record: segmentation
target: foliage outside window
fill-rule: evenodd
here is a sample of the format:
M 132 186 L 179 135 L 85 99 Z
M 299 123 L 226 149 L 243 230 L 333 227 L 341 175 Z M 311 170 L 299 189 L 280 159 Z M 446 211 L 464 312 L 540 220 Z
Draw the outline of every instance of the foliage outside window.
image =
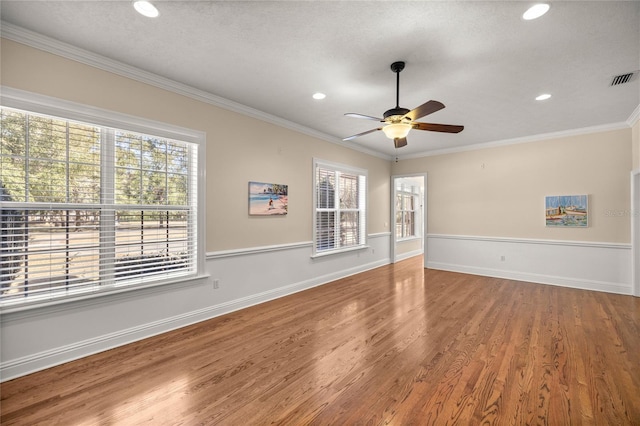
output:
M 3 107 L 0 111 L 1 136 L 0 147 L 0 302 L 2 306 L 53 299 L 151 282 L 176 276 L 195 275 L 197 271 L 197 145 L 192 143 L 59 118 Z
M 417 228 L 416 218 L 419 213 L 418 205 L 419 189 L 414 186 L 408 187 L 403 183 L 396 191 L 396 207 L 395 230 L 397 239 L 409 238 L 417 236 L 419 231 Z
M 366 185 L 367 175 L 366 171 L 345 166 L 314 160 L 314 255 L 331 253 L 361 247 L 366 244 Z

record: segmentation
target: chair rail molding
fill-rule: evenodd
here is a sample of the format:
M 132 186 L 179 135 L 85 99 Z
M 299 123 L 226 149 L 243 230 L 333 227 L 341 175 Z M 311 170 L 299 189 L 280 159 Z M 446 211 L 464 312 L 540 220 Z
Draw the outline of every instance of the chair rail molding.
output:
M 599 242 L 529 239 L 500 237 L 430 234 L 427 237 L 427 267 L 458 272 L 546 284 L 623 294 L 633 294 L 631 273 L 632 253 L 630 244 Z

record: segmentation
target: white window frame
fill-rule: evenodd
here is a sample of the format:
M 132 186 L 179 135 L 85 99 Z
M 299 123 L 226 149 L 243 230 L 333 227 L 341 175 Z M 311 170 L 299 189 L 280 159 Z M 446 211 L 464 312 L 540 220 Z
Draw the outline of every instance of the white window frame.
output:
M 407 210 L 403 208 L 403 204 L 402 202 L 400 208 L 396 209 L 396 216 L 399 212 L 401 219 L 401 230 L 402 235 L 397 235 L 397 225 L 398 227 L 397 216 L 394 219 L 394 229 L 396 241 L 404 241 L 419 238 L 421 233 L 419 216 L 421 212 L 420 205 L 420 201 L 421 195 L 419 187 L 413 185 L 409 187 L 403 183 L 396 190 L 396 199 L 399 195 L 400 197 L 411 196 L 413 199 L 414 210 Z M 405 215 L 409 212 L 413 213 L 413 229 L 414 233 L 410 235 L 405 235 L 404 228 Z M 394 203 L 398 201 L 394 199 Z
M 312 258 L 363 249 L 368 247 L 367 242 L 367 216 L 368 194 L 368 174 L 367 170 L 314 158 L 313 161 L 313 186 L 312 190 L 313 196 L 313 218 L 312 222 L 313 230 L 313 241 Z M 340 246 L 326 249 L 318 250 L 317 219 L 317 213 L 324 210 L 318 208 L 317 173 L 318 168 L 320 168 L 334 172 L 336 175 L 336 187 L 334 190 L 335 198 L 334 202 L 335 208 L 331 210 L 336 212 L 335 231 L 336 241 L 339 234 L 339 222 L 340 212 L 346 210 L 340 209 L 338 180 L 337 178 L 340 173 L 358 176 L 359 196 L 357 212 L 359 216 L 359 240 L 358 244 L 345 246 Z M 347 211 L 355 211 L 352 209 L 347 209 Z
M 47 299 L 38 299 L 30 301 L 28 297 L 22 302 L 9 304 L 0 307 L 0 314 L 13 312 L 102 296 L 108 294 L 118 293 L 152 287 L 205 278 L 205 245 L 206 225 L 205 198 L 206 136 L 204 132 L 194 130 L 77 103 L 8 87 L 0 86 L 0 105 L 4 107 L 61 118 L 65 120 L 89 123 L 102 127 L 118 129 L 191 143 L 197 150 L 197 171 L 193 178 L 197 180 L 191 183 L 197 187 L 195 221 L 196 219 L 196 240 L 194 244 L 195 257 L 193 273 L 177 277 L 147 281 L 142 280 L 139 284 L 101 286 L 98 291 L 74 294 Z

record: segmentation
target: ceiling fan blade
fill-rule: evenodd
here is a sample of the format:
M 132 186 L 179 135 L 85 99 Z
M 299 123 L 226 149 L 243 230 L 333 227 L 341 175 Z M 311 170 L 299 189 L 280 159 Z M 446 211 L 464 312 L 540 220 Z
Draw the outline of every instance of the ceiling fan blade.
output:
M 414 129 L 430 131 L 449 133 L 457 133 L 461 132 L 464 128 L 464 126 L 460 125 L 435 124 L 435 123 L 412 123 Z
M 384 119 L 379 118 L 371 116 L 355 113 L 346 113 L 343 115 L 351 117 L 356 118 L 366 119 L 375 121 L 384 122 Z
M 407 145 L 407 139 L 405 138 L 395 138 L 394 140 L 394 144 L 395 148 L 399 148 L 403 147 Z
M 408 118 L 412 121 L 433 113 L 442 109 L 445 108 L 444 104 L 437 101 L 431 100 L 410 111 L 401 118 Z
M 372 129 L 364 132 L 347 137 L 342 139 L 343 141 L 347 141 L 352 140 L 358 137 L 374 132 L 383 129 L 381 128 L 375 128 L 377 129 Z

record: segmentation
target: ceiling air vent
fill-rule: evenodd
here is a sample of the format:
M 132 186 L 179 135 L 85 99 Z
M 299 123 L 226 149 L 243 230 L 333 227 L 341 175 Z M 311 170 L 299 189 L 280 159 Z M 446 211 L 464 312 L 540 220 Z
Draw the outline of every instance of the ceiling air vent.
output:
M 611 83 L 611 86 L 614 86 L 626 83 L 632 80 L 637 74 L 637 72 L 632 72 L 624 74 L 618 75 L 614 77 Z

